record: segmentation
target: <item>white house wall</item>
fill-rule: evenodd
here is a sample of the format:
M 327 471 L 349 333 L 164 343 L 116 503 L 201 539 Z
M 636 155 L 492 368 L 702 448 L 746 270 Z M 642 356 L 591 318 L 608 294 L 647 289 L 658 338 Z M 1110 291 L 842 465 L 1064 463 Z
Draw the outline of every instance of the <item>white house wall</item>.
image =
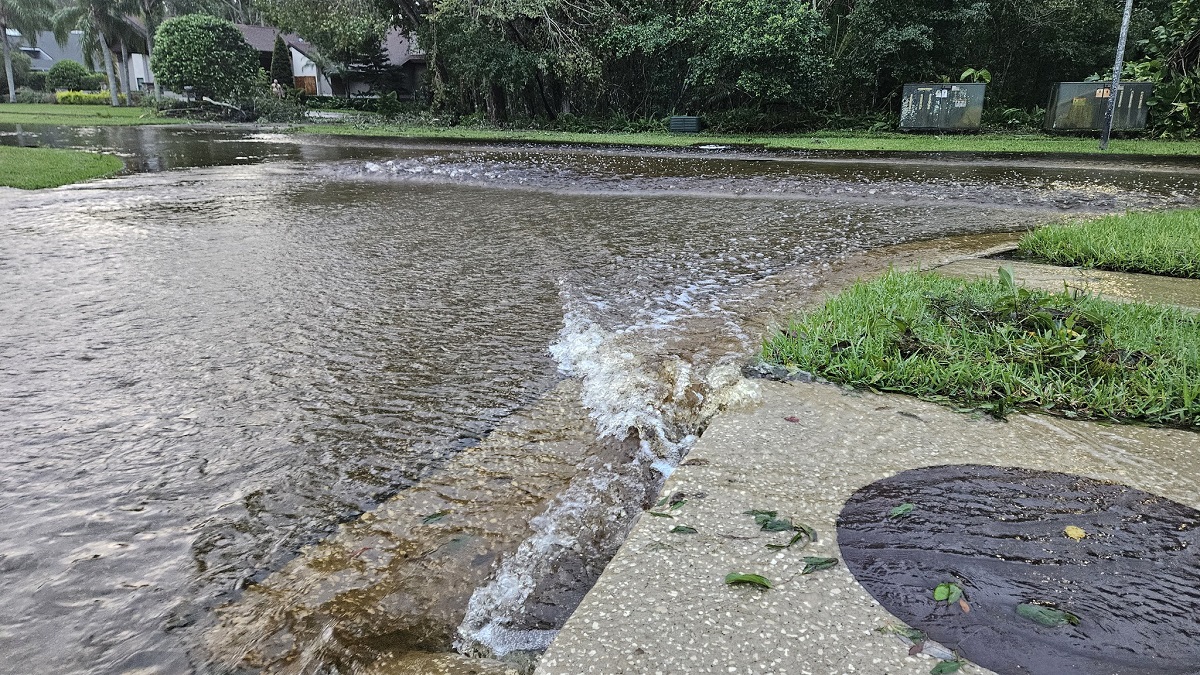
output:
M 293 77 L 316 77 L 317 89 L 317 94 L 321 96 L 333 96 L 332 88 L 329 81 L 321 71 L 317 64 L 302 53 L 294 48 L 289 48 L 291 55 Z

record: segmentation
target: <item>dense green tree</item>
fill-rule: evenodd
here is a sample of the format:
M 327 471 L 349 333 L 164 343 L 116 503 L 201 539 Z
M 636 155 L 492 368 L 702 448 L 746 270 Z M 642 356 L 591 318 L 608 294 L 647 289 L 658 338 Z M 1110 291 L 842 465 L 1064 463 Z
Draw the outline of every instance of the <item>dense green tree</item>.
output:
M 245 41 L 241 33 L 228 21 L 201 13 L 168 19 L 159 26 L 155 36 L 156 48 L 151 62 L 156 76 L 166 88 L 179 92 L 190 86 L 197 95 L 221 99 L 226 99 L 245 92 L 252 86 L 259 69 L 257 54 Z
M 32 46 L 36 46 L 37 33 L 51 26 L 54 7 L 52 0 L 0 0 L 0 50 L 3 56 L 5 80 L 7 85 L 9 102 L 15 102 L 16 76 L 14 69 L 12 47 L 9 42 L 8 29 L 14 29 L 21 33 L 22 38 Z
M 281 34 L 276 34 L 270 66 L 270 76 L 273 81 L 277 81 L 282 85 L 286 87 L 292 86 L 293 82 L 293 72 L 290 51 L 283 39 Z

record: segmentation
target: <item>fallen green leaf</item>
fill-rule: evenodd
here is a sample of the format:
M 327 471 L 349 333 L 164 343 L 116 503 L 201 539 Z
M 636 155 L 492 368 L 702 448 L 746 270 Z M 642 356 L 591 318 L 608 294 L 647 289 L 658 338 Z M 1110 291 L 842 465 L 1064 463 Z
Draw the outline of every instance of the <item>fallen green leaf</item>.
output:
M 800 574 L 807 574 L 832 568 L 838 564 L 838 559 L 834 558 L 812 557 L 805 557 L 801 560 L 806 564 Z
M 445 510 L 424 516 L 422 519 L 422 524 L 429 524 L 440 520 L 452 512 L 449 510 Z
M 936 664 L 930 671 L 930 675 L 945 675 L 958 672 L 966 662 L 960 659 L 954 660 L 943 660 Z
M 815 542 L 817 539 L 817 534 L 815 530 L 808 526 L 803 524 L 795 524 L 792 528 L 795 533 L 787 544 L 767 544 L 767 548 L 775 550 L 781 550 L 790 548 L 801 540 L 806 539 L 810 542 Z
M 935 601 L 951 604 L 959 601 L 963 596 L 963 589 L 955 583 L 941 583 L 934 589 L 933 594 Z
M 670 530 L 671 533 L 684 534 L 696 534 L 698 531 L 694 528 L 689 526 L 679 525 L 681 526 L 676 526 Z
M 760 575 L 744 573 L 729 573 L 725 579 L 725 583 L 730 585 L 739 584 L 749 584 L 768 589 L 772 588 L 771 582 L 766 578 Z
M 882 633 L 888 633 L 898 635 L 914 642 L 919 642 L 926 639 L 926 635 L 920 630 L 903 625 L 890 625 L 876 629 Z
M 775 532 L 790 531 L 794 528 L 792 522 L 786 518 L 767 518 L 760 523 L 762 531 Z
M 762 516 L 767 516 L 771 518 L 776 517 L 779 512 L 775 511 L 753 510 L 750 510 L 743 512 L 743 515 L 748 515 L 757 517 Z
M 915 505 L 911 503 L 904 503 L 890 510 L 888 517 L 892 519 L 900 518 L 911 514 L 915 508 Z
M 1024 603 L 1017 606 L 1017 613 L 1024 618 L 1030 619 L 1044 626 L 1055 627 L 1068 624 L 1073 625 L 1079 625 L 1080 621 L 1079 617 L 1071 613 L 1039 605 L 1028 603 Z
M 667 513 L 663 513 L 652 511 L 647 512 L 652 516 L 656 517 L 667 518 L 674 518 L 674 516 Z

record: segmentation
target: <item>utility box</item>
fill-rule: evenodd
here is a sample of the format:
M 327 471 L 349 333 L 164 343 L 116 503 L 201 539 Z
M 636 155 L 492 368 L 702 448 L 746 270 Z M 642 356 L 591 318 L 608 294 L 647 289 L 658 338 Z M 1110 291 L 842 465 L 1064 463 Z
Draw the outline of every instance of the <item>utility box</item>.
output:
M 671 116 L 669 123 L 669 131 L 675 133 L 699 133 L 703 128 L 703 123 L 700 117 L 690 116 Z
M 932 83 L 913 83 L 904 85 L 900 125 L 903 130 L 975 131 L 980 129 L 986 87 L 986 83 L 962 83 L 954 84 Z
M 1044 123 L 1045 130 L 1102 130 L 1105 116 L 1111 93 L 1111 83 L 1095 82 L 1060 82 L 1053 85 Z M 1113 130 L 1130 130 L 1146 128 L 1149 107 L 1148 102 L 1153 93 L 1153 82 L 1122 82 L 1119 87 L 1113 122 Z

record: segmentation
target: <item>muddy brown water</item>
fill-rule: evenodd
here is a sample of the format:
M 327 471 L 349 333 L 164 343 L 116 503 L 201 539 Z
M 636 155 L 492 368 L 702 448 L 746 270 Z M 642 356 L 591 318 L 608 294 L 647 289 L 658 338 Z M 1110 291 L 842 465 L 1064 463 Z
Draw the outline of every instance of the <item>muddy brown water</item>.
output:
M 1064 214 L 1197 202 L 1200 171 L 1194 164 L 1139 160 L 1133 164 L 1068 159 L 812 157 L 727 150 L 656 151 L 463 145 L 308 138 L 233 130 L 134 128 L 67 130 L 7 127 L 0 141 L 118 150 L 134 174 L 49 192 L 0 191 L 0 463 L 0 501 L 8 528 L 0 538 L 0 672 L 216 672 L 228 667 L 331 670 L 401 648 L 503 656 L 537 653 L 600 572 L 633 518 L 736 383 L 737 366 L 757 347 L 757 334 L 744 324 L 750 284 L 785 274 L 799 289 L 854 252 L 948 235 L 1016 230 Z M 373 615 L 407 622 L 389 633 Z

